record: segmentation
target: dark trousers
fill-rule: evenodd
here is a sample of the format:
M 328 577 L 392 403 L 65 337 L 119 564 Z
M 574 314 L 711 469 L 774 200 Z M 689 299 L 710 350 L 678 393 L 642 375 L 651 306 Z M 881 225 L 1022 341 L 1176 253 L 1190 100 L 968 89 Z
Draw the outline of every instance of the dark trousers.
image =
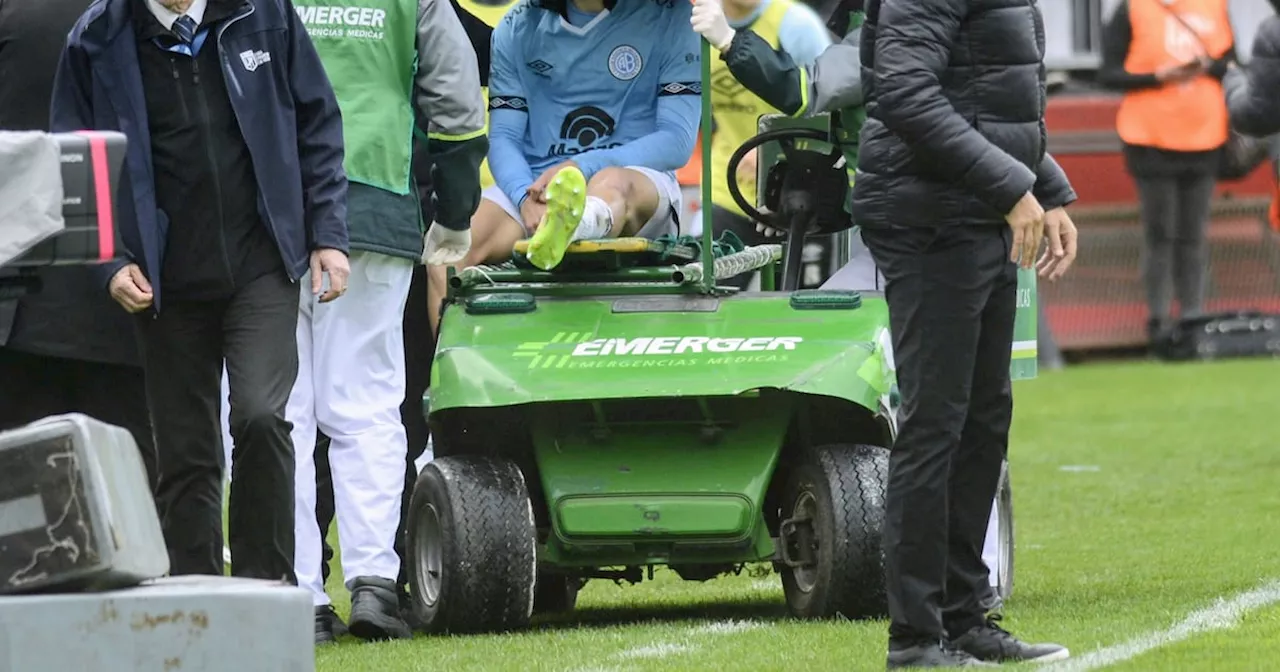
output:
M 281 270 L 241 285 L 230 299 L 215 301 L 166 301 L 157 316 L 145 312 L 138 322 L 146 373 L 146 383 L 158 451 L 159 481 L 156 498 L 173 574 L 223 574 L 222 494 L 223 454 L 220 424 L 220 378 L 225 357 L 230 393 L 230 431 L 234 444 L 228 521 L 230 549 L 236 560 L 232 569 L 236 576 L 294 582 L 294 459 L 285 407 L 298 371 L 296 340 L 299 288 Z
M 399 584 L 402 588 L 408 583 L 405 547 L 405 525 L 409 502 L 417 476 L 414 461 L 425 451 L 428 434 L 428 429 L 423 410 L 422 399 L 428 387 L 435 346 L 434 335 L 428 322 L 427 275 L 426 266 L 416 266 L 406 305 L 403 323 L 406 361 L 406 397 L 401 407 L 401 414 L 408 441 L 408 453 L 406 462 L 405 487 L 403 492 L 400 525 L 396 535 L 396 550 L 401 560 Z M 330 572 L 329 565 L 334 553 L 326 537 L 335 515 L 332 479 L 328 459 L 329 439 L 321 434 L 318 438 L 315 451 L 317 490 L 316 514 L 323 539 L 322 574 L 326 583 Z
M 899 433 L 891 452 L 886 503 L 885 543 L 891 646 L 906 646 L 943 637 L 947 630 L 954 636 L 983 621 L 983 602 L 989 596 L 988 569 L 980 555 L 1002 462 L 1006 454 L 1012 413 L 1010 365 L 1016 302 L 1017 267 L 1009 261 L 1011 234 L 1007 227 L 958 227 L 863 229 L 862 235 L 885 277 L 897 377 L 902 399 Z
M 70 413 L 82 413 L 97 420 L 129 430 L 138 446 L 153 493 L 157 482 L 156 454 L 151 425 L 147 410 L 143 370 L 139 367 L 83 361 L 25 353 L 0 347 L 0 416 L 0 431 L 16 428 L 48 416 Z
M 1171 314 L 1171 300 L 1177 297 L 1180 317 L 1196 317 L 1203 311 L 1208 265 L 1208 247 L 1206 237 L 1216 179 L 1213 173 L 1185 173 L 1177 176 L 1135 177 L 1141 205 L 1141 218 L 1144 230 L 1144 242 L 1142 267 L 1150 318 L 1160 324 L 1167 322 Z

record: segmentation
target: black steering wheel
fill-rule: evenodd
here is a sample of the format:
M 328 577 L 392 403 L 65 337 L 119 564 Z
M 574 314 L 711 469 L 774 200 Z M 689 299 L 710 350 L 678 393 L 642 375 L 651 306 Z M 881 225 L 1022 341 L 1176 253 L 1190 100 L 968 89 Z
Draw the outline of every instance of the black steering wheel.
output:
M 843 150 L 828 132 L 810 128 L 782 128 L 764 132 L 754 136 L 737 149 L 729 159 L 727 180 L 730 195 L 741 210 L 751 219 L 772 228 L 788 232 L 788 246 L 782 274 L 782 290 L 787 291 L 798 289 L 804 236 L 815 234 L 831 234 L 850 228 L 853 222 L 843 208 L 849 187 Z M 762 212 L 743 196 L 737 178 L 738 168 L 746 154 L 770 142 L 778 142 L 784 155 L 770 170 L 761 189 L 764 204 L 769 212 Z M 829 144 L 832 148 L 824 153 L 798 147 L 796 141 L 807 139 Z

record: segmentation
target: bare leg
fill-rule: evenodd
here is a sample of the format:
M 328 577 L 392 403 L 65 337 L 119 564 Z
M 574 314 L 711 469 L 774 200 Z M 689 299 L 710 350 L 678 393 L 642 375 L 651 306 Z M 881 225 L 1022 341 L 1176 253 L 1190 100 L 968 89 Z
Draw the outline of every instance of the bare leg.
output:
M 497 204 L 486 199 L 481 199 L 480 204 L 471 221 L 472 245 L 467 256 L 451 268 L 460 269 L 481 264 L 501 263 L 508 260 L 515 243 L 524 238 L 525 234 L 523 227 Z M 447 266 L 428 266 L 428 290 L 429 318 L 432 330 L 438 333 L 441 307 L 446 292 Z
M 634 235 L 652 218 L 660 202 L 660 197 L 651 179 L 642 173 L 625 168 L 610 167 L 602 170 L 592 177 L 588 184 L 587 196 L 600 198 L 608 207 L 612 215 L 612 225 L 608 237 L 614 237 Z

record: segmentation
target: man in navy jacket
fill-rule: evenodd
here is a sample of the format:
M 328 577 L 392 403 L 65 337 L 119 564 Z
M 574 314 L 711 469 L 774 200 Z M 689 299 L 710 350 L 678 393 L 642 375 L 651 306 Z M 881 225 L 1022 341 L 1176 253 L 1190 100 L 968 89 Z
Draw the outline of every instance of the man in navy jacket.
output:
M 130 140 L 117 216 L 129 260 L 106 268 L 101 284 L 126 311 L 136 314 L 159 462 L 157 498 L 173 574 L 222 574 L 220 376 L 225 358 L 230 386 L 230 424 L 235 446 L 229 516 L 230 540 L 235 575 L 293 581 L 293 454 L 285 406 L 298 369 L 295 334 L 298 315 L 296 282 L 311 269 L 312 291 L 323 303 L 343 294 L 347 273 L 346 181 L 340 112 L 323 67 L 289 0 L 99 0 L 86 11 L 69 35 L 54 86 L 51 116 L 53 131 L 89 129 L 122 131 Z

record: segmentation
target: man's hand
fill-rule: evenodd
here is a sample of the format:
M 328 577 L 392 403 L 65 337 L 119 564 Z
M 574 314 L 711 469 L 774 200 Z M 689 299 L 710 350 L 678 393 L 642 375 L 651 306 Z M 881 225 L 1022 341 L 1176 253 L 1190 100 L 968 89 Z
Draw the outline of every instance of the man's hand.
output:
M 571 166 L 577 167 L 576 161 L 568 160 L 552 166 L 544 171 L 540 177 L 529 187 L 527 191 L 530 195 L 530 200 L 536 200 L 540 203 L 546 204 L 545 192 L 551 181 L 559 171 Z
M 1026 269 L 1032 269 L 1043 233 L 1045 213 L 1041 205 L 1032 193 L 1028 192 L 1020 199 L 1011 212 L 1006 215 L 1006 219 L 1013 233 L 1013 238 L 1010 259 Z
M 424 236 L 424 250 L 422 258 L 424 264 L 431 265 L 444 265 L 455 264 L 462 261 L 470 250 L 471 242 L 470 229 L 458 230 L 450 229 L 433 222 Z
M 112 298 L 130 313 L 138 313 L 152 306 L 154 297 L 152 288 L 138 264 L 132 263 L 118 270 L 109 282 L 109 292 Z
M 735 35 L 735 31 L 729 26 L 724 13 L 721 0 L 693 0 L 691 23 L 693 30 L 703 37 L 716 49 L 722 53 L 728 49 Z
M 1064 275 L 1072 264 L 1077 254 L 1078 230 L 1064 208 L 1059 207 L 1047 211 L 1044 216 L 1044 235 L 1049 245 L 1037 264 L 1039 275 L 1051 281 L 1055 281 Z
M 310 257 L 310 266 L 313 296 L 321 293 L 322 285 L 322 275 L 328 275 L 329 281 L 329 289 L 319 296 L 319 303 L 327 303 L 343 295 L 346 291 L 348 277 L 350 273 L 348 256 L 339 250 L 327 248 L 313 250 Z
M 521 215 L 523 222 L 525 228 L 531 237 L 538 230 L 546 213 L 547 207 L 546 203 L 538 200 L 531 194 L 520 206 Z

